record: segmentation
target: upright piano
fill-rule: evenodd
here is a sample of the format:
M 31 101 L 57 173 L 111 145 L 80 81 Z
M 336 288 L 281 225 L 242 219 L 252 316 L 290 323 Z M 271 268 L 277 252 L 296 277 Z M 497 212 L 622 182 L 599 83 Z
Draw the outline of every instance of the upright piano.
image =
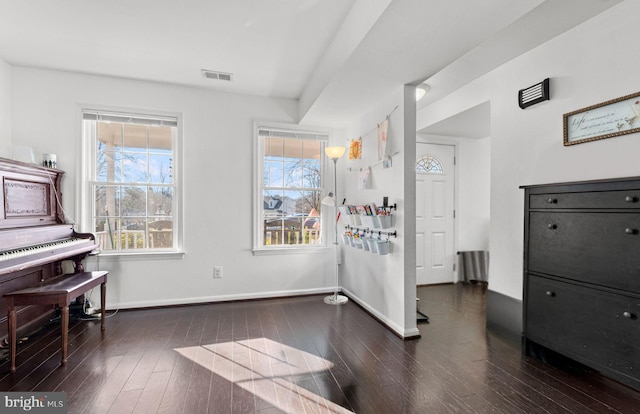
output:
M 2 298 L 4 294 L 39 285 L 63 273 L 62 261 L 72 259 L 76 272 L 84 271 L 82 261 L 87 255 L 99 249 L 93 234 L 76 232 L 72 224 L 66 223 L 62 203 L 61 182 L 64 171 L 0 158 L 0 189 L 3 201 L 0 205 L 0 326 L 7 327 L 7 302 Z M 54 310 L 55 305 L 30 305 L 17 309 L 17 324 L 20 332 L 29 329 L 51 315 Z M 2 329 L 1 338 L 7 330 Z

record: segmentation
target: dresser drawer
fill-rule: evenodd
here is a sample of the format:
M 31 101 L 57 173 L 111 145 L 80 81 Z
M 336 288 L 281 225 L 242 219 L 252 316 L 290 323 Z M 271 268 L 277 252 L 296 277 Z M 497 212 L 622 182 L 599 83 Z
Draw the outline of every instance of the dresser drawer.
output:
M 527 338 L 571 357 L 578 357 L 594 362 L 599 370 L 612 370 L 636 379 L 640 377 L 640 299 L 584 287 L 536 276 L 528 275 L 527 280 L 525 333 Z
M 618 209 L 640 209 L 640 189 L 637 190 L 600 191 L 592 192 L 557 193 L 539 194 L 531 194 L 529 198 L 530 209 L 599 209 L 603 208 Z
M 531 212 L 529 216 L 529 234 L 528 271 L 559 276 L 633 292 L 640 292 L 640 213 L 555 212 Z

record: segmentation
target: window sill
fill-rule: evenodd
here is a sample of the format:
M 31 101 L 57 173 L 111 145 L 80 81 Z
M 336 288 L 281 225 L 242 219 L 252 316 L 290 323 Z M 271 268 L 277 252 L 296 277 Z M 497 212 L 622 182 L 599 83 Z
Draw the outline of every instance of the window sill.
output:
M 324 246 L 320 247 L 307 247 L 303 248 L 299 247 L 288 248 L 290 247 L 266 248 L 254 248 L 252 251 L 254 256 L 278 255 L 299 254 L 318 254 L 325 253 L 329 250 L 329 246 Z
M 100 260 L 110 261 L 131 260 L 142 260 L 151 259 L 155 260 L 170 259 L 181 259 L 185 256 L 185 251 L 162 251 L 154 252 L 146 251 L 144 252 L 102 252 L 97 255 Z

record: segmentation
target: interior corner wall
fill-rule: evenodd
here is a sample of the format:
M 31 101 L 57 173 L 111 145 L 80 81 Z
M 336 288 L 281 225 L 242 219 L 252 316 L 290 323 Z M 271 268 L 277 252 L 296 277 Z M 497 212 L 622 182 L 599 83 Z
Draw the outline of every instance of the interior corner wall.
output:
M 563 34 L 500 67 L 424 108 L 418 114 L 417 130 L 489 100 L 491 104 L 491 214 L 489 289 L 507 297 L 521 300 L 522 294 L 523 222 L 523 192 L 518 187 L 522 185 L 619 177 L 640 175 L 640 168 L 636 158 L 640 150 L 640 134 L 633 134 L 565 147 L 563 143 L 563 114 L 640 91 L 640 80 L 637 75 L 640 64 L 640 52 L 619 40 L 636 38 L 636 16 L 640 15 L 640 2 L 625 1 Z M 523 110 L 517 106 L 517 91 L 541 80 L 550 77 L 550 99 Z
M 481 139 L 465 138 L 458 138 L 457 168 L 458 176 L 456 181 L 458 186 L 457 191 L 456 223 L 457 245 L 456 249 L 460 251 L 489 250 L 490 244 L 490 224 L 491 152 L 491 137 L 486 137 Z
M 341 192 L 349 205 L 372 203 L 380 206 L 386 195 L 391 205 L 397 204 L 397 210 L 393 211 L 392 230 L 397 230 L 398 237 L 390 237 L 390 254 L 380 255 L 341 244 L 342 252 L 342 264 L 340 268 L 340 283 L 347 294 L 401 336 L 405 337 L 417 335 L 415 315 L 415 239 L 415 226 L 408 235 L 406 230 L 412 221 L 407 219 L 406 212 L 411 211 L 411 197 L 407 198 L 405 173 L 406 157 L 411 155 L 411 148 L 406 148 L 406 132 L 410 133 L 414 155 L 415 153 L 415 116 L 406 115 L 406 94 L 403 86 L 399 86 L 397 90 L 371 110 L 342 131 L 344 141 L 336 143 L 349 147 L 350 139 L 362 137 L 362 159 L 350 160 L 347 155 L 338 164 L 344 188 Z M 377 126 L 389 115 L 387 153 L 392 155 L 392 168 L 384 168 L 378 157 Z M 360 171 L 370 169 L 369 182 L 365 189 L 359 189 L 358 182 Z M 413 262 L 413 282 L 405 266 L 411 267 Z M 348 222 L 342 216 L 340 225 L 341 231 Z M 411 185 L 415 201 L 415 184 L 412 180 Z M 407 132 L 407 123 L 414 123 Z M 411 96 L 415 97 L 415 89 Z
M 41 153 L 57 153 L 59 168 L 65 171 L 63 182 L 63 206 L 70 220 L 77 220 L 75 200 L 81 142 L 81 105 L 96 105 L 135 110 L 153 110 L 180 113 L 183 119 L 182 177 L 183 191 L 184 258 L 157 256 L 88 258 L 86 268 L 110 270 L 106 305 L 109 309 L 153 306 L 331 292 L 334 286 L 334 252 L 329 247 L 317 253 L 253 256 L 253 200 L 254 120 L 264 120 L 279 123 L 295 123 L 297 116 L 296 100 L 270 98 L 217 92 L 207 89 L 20 67 L 13 67 L 12 76 L 13 98 L 11 104 L 14 144 L 32 146 L 38 160 Z M 220 279 L 213 279 L 213 266 L 224 266 L 224 276 Z
M 9 158 L 11 154 L 11 99 L 12 91 L 11 72 L 12 70 L 10 65 L 0 59 L 0 157 Z

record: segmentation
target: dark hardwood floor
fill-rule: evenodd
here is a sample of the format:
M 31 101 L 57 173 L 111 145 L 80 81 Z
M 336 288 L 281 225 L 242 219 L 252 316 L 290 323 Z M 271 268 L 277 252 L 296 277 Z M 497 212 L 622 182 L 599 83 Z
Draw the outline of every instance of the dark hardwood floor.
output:
M 430 324 L 419 324 L 422 338 L 403 342 L 352 302 L 338 307 L 324 304 L 321 296 L 190 306 L 120 312 L 107 320 L 107 331 L 101 334 L 99 320 L 70 323 L 68 365 L 59 368 L 59 329 L 56 322 L 46 326 L 19 346 L 17 373 L 11 375 L 6 357 L 0 367 L 0 391 L 66 391 L 69 413 L 343 413 L 351 412 L 364 413 L 640 413 L 640 393 L 579 367 L 555 368 L 536 359 L 522 358 L 518 342 L 485 331 L 485 297 L 481 286 L 463 285 L 419 287 L 420 307 L 431 318 Z

